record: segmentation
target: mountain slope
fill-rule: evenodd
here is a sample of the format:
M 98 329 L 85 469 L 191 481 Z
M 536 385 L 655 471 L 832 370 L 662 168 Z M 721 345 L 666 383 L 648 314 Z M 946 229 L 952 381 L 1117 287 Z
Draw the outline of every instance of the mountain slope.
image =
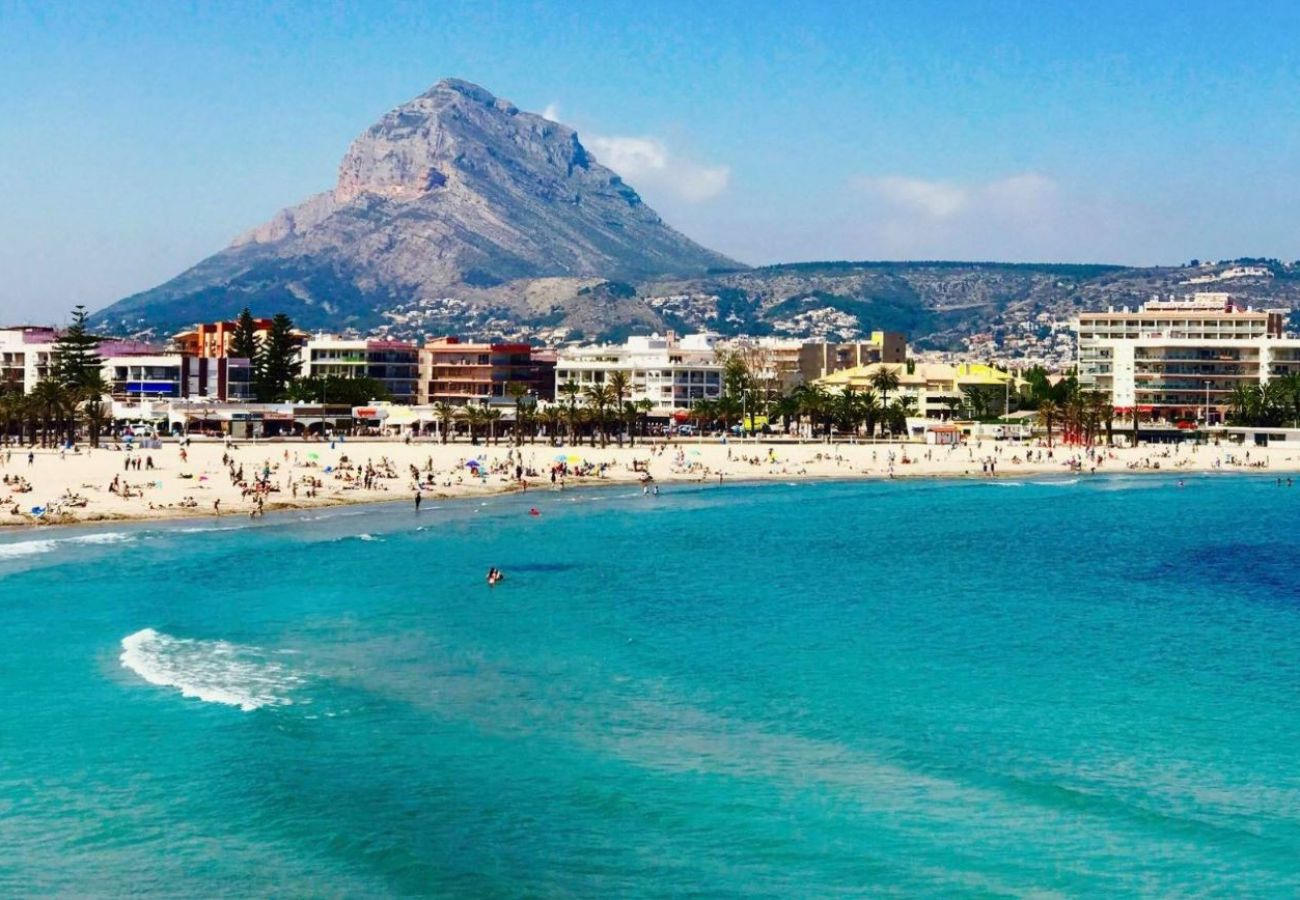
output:
M 664 223 L 618 175 L 596 162 L 569 128 L 525 111 L 477 86 L 446 79 L 421 96 L 391 111 L 356 139 L 341 162 L 335 189 L 312 197 L 236 239 L 230 246 L 161 286 L 119 301 L 94 317 L 98 327 L 132 331 L 146 325 L 164 327 L 233 314 L 246 305 L 287 311 L 306 326 L 366 327 L 382 322 L 382 312 L 397 303 L 520 280 L 549 277 L 637 279 L 739 268 L 737 263 L 698 245 Z

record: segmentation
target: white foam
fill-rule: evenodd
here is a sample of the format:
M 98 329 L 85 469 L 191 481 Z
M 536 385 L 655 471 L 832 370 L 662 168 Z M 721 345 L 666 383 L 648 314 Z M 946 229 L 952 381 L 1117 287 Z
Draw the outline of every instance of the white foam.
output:
M 0 559 L 9 559 L 20 558 L 52 552 L 63 544 L 86 545 L 114 544 L 135 541 L 135 536 L 118 532 L 107 532 L 63 538 L 52 538 L 0 544 Z
M 207 702 L 238 706 L 244 713 L 266 707 L 293 705 L 289 695 L 304 679 L 279 664 L 269 661 L 263 651 L 226 642 L 177 638 L 147 627 L 122 639 L 121 664 L 151 684 L 178 689 L 183 696 Z
M 374 535 L 367 533 L 362 533 L 357 535 L 358 539 L 364 541 L 378 541 L 381 540 Z

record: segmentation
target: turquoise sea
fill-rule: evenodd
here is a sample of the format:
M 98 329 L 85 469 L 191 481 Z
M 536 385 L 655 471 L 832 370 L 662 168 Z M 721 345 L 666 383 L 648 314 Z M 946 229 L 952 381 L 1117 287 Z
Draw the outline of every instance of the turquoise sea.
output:
M 1300 892 L 1300 492 L 1265 478 L 1154 475 L 1073 480 L 666 487 L 657 499 L 626 488 L 443 502 L 282 516 L 0 535 L 0 895 L 335 896 L 435 895 L 480 896 L 1186 895 L 1293 896 Z M 495 564 L 508 580 L 491 590 L 483 576 Z

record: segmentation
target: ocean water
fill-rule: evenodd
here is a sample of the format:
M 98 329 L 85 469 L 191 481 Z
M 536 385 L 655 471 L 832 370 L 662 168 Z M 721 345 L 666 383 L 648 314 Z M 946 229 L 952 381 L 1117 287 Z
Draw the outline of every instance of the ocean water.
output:
M 1151 476 L 1068 480 L 667 487 L 657 499 L 623 488 L 427 504 L 419 515 L 402 505 L 268 518 L 0 535 L 0 895 L 157 893 L 172 896 L 803 896 L 1177 895 L 1292 896 L 1300 892 L 1300 530 L 1300 493 L 1268 478 Z M 495 564 L 508 580 L 488 589 L 483 574 Z

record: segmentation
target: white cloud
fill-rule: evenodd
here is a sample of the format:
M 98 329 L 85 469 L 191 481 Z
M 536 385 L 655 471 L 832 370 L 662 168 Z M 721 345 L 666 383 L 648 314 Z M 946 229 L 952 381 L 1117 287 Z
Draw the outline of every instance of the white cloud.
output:
M 557 103 L 551 102 L 545 107 L 541 113 L 542 117 L 553 122 L 560 122 L 560 108 Z
M 709 166 L 684 158 L 670 151 L 663 141 L 652 137 L 618 136 L 597 136 L 585 140 L 586 144 L 600 162 L 615 171 L 637 189 L 666 194 L 689 203 L 698 203 L 712 199 L 725 191 L 730 181 L 730 168 L 726 166 Z
M 961 258 L 1007 256 L 1009 247 L 1021 247 L 1018 257 L 1031 257 L 1041 253 L 1061 252 L 1060 240 L 1070 228 L 1072 210 L 1056 181 L 1032 170 L 982 182 L 958 182 L 897 175 L 855 178 L 850 182 L 861 198 L 858 213 L 862 238 L 874 256 Z

